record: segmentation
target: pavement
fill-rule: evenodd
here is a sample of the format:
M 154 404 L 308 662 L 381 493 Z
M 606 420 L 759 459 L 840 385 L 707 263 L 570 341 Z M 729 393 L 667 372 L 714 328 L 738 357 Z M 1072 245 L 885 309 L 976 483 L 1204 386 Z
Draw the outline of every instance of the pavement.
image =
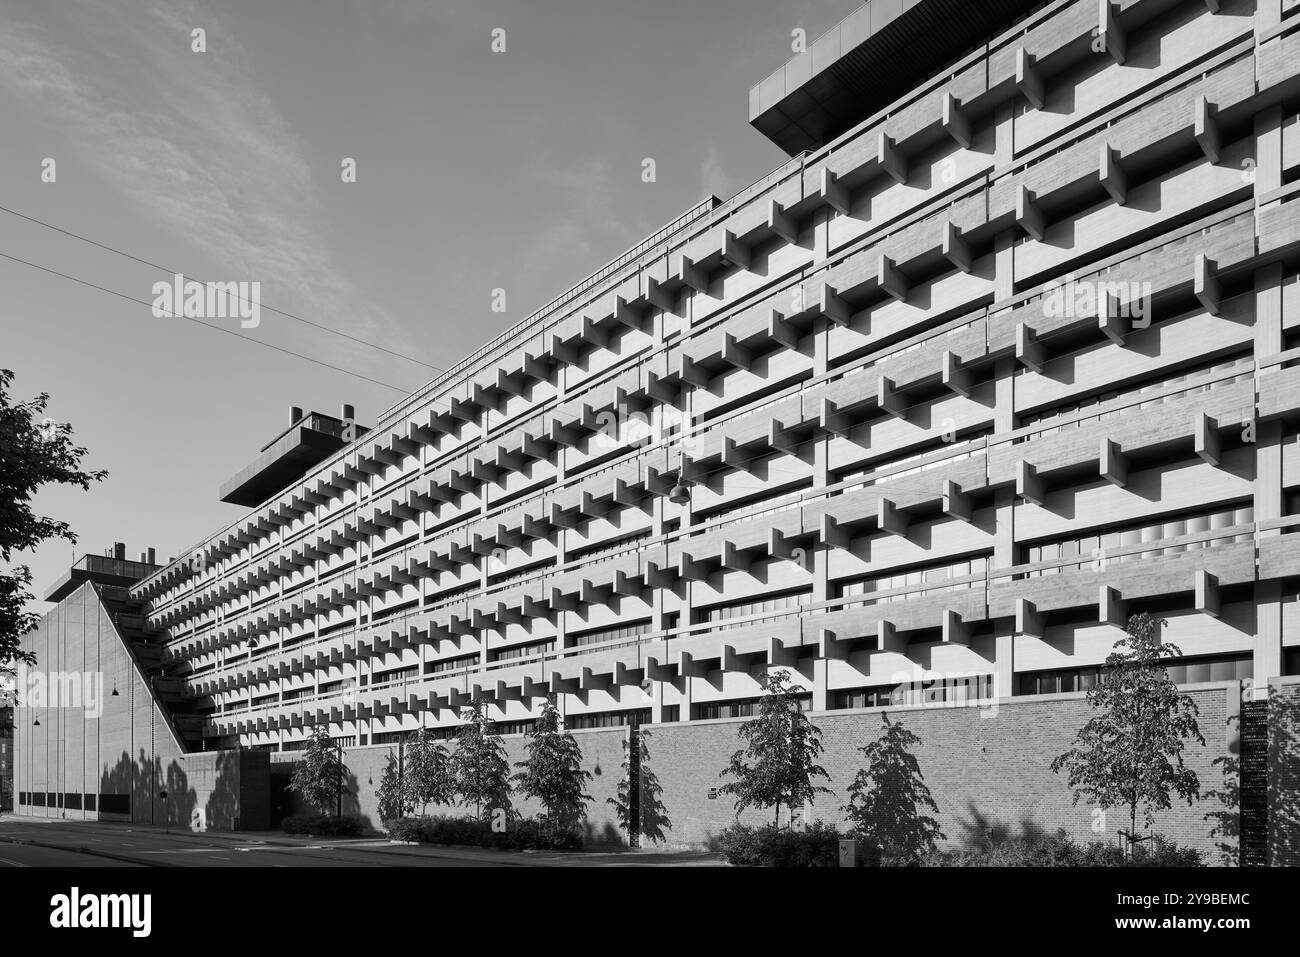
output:
M 0 868 L 33 866 L 224 867 L 482 867 L 486 866 L 615 867 L 717 866 L 721 856 L 706 851 L 614 848 L 602 848 L 572 852 L 516 851 L 396 843 L 379 836 L 356 838 L 315 838 L 285 835 L 274 831 L 197 833 L 144 825 L 109 822 L 71 821 L 0 815 Z

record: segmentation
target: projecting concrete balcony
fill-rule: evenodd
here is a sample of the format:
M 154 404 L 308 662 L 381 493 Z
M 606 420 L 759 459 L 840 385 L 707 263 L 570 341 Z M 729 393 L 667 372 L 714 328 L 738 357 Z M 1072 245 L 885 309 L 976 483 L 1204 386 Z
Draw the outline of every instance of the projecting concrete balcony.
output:
M 1032 238 L 1016 248 L 1015 277 L 1017 282 L 1031 282 L 1039 275 L 1128 237 L 1150 233 L 1175 222 L 1204 205 L 1204 196 L 1219 197 L 1221 202 L 1250 199 L 1252 186 L 1241 177 L 1242 162 L 1250 159 L 1254 148 L 1253 139 L 1223 145 L 1219 164 L 1212 164 L 1202 157 L 1129 189 L 1129 200 L 1123 207 L 1109 201 L 1056 222 L 1044 215 L 1041 239 Z
M 1252 526 L 1242 525 L 1106 550 L 1105 555 L 1028 565 L 991 573 L 988 589 L 989 615 L 1001 618 L 1025 612 L 1025 601 L 1038 613 L 1074 609 L 1097 604 L 1099 587 L 1111 587 L 1121 601 L 1172 594 L 1201 592 L 1197 599 L 1206 600 L 1205 590 L 1255 581 L 1254 542 L 1237 540 L 1251 535 Z
M 1208 4 L 1175 4 L 1169 0 L 1143 0 L 1119 12 L 1110 7 L 1106 23 L 1100 21 L 1097 8 L 1084 4 L 1075 5 L 1073 17 L 1076 24 L 1088 23 L 1088 34 L 1073 41 L 1078 54 L 1061 66 L 1061 57 L 1035 52 L 1037 45 L 1027 36 L 1025 47 L 1036 78 L 1036 89 L 1030 90 L 1024 77 L 1020 83 L 1033 107 L 1018 122 L 1017 142 L 1027 148 L 1063 130 L 1078 114 L 1087 114 L 1138 97 L 1146 88 L 1175 75 L 1250 36 L 1254 25 L 1252 18 L 1213 11 Z M 990 84 L 1009 81 L 1025 70 L 1012 50 L 1002 49 L 989 60 Z M 1107 33 L 1110 57 L 1089 56 L 1092 39 L 1099 28 Z M 1148 27 L 1146 20 L 1163 13 L 1160 25 Z M 1060 37 L 1038 41 L 1050 45 L 1060 44 Z M 1062 11 L 1063 23 L 1071 14 Z
M 1288 516 L 1283 518 L 1260 522 L 1257 527 L 1259 535 L 1258 550 L 1258 576 L 1260 580 L 1282 579 L 1300 574 L 1300 534 L 1296 533 L 1300 525 L 1300 516 Z
M 1260 205 L 1257 211 L 1259 239 L 1259 250 L 1261 254 L 1283 252 L 1300 245 L 1300 183 L 1291 182 L 1273 193 L 1260 198 Z
M 1263 368 L 1258 380 L 1258 416 L 1261 421 L 1283 419 L 1294 420 L 1297 416 L 1296 397 L 1300 395 L 1300 364 L 1291 364 L 1300 360 L 1300 350 L 1291 350 L 1276 359 L 1274 364 Z
M 1099 405 L 1080 419 L 1075 427 L 1051 434 L 1055 430 L 1038 425 L 1015 431 L 1008 439 L 990 446 L 988 454 L 988 479 L 991 486 L 1013 482 L 1024 487 L 1027 477 L 1046 478 L 1054 471 L 1073 469 L 1095 461 L 1101 478 L 1108 443 L 1119 453 L 1142 451 L 1142 455 L 1172 454 L 1181 449 L 1210 461 L 1220 443 L 1220 431 L 1235 429 L 1253 413 L 1253 383 L 1237 382 L 1206 393 L 1197 389 L 1182 395 L 1172 386 L 1167 400 L 1156 407 L 1141 408 L 1153 398 L 1123 398 Z M 1128 409 L 1138 413 L 1096 418 L 1117 409 Z

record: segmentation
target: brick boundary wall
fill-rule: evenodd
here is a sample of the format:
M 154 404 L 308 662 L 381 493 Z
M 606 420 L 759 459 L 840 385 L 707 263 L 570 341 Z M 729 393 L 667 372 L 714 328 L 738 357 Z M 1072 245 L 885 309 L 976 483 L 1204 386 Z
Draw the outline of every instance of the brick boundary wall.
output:
M 858 748 L 879 735 L 882 712 L 921 738 L 916 754 L 925 782 L 939 807 L 938 820 L 950 847 L 985 840 L 989 827 L 997 837 L 1019 834 L 1027 827 L 1062 828 L 1077 841 L 1116 840 L 1115 830 L 1127 826 L 1127 813 L 1111 809 L 1102 834 L 1093 833 L 1091 808 L 1083 802 L 1073 807 L 1065 773 L 1052 774 L 1050 760 L 1067 748 L 1090 715 L 1084 694 L 1058 694 L 999 700 L 996 707 L 909 707 L 811 713 L 822 733 L 825 751 L 820 762 L 830 775 L 831 794 L 818 796 L 807 816 L 842 826 L 846 791 L 861 764 Z M 644 726 L 649 735 L 647 766 L 663 788 L 662 807 L 671 823 L 668 845 L 709 845 L 735 818 L 732 799 L 724 794 L 709 800 L 708 790 L 725 782 L 717 776 L 741 742 L 736 731 L 744 719 Z M 1196 703 L 1206 747 L 1193 743 L 1183 752 L 1187 765 L 1199 775 L 1202 793 L 1222 786 L 1222 772 L 1212 761 L 1236 748 L 1235 729 L 1226 722 L 1239 710 L 1240 682 L 1217 682 L 1183 687 Z M 1206 852 L 1208 862 L 1220 863 L 1205 814 L 1218 805 L 1203 798 L 1196 806 L 1178 805 L 1157 815 L 1155 830 L 1180 843 Z M 1288 781 L 1292 795 L 1300 772 L 1300 750 L 1292 730 Z M 755 825 L 770 822 L 770 813 L 750 810 L 741 815 L 741 822 Z M 1300 684 L 1293 700 L 1300 706 Z
M 622 767 L 627 728 L 578 729 L 572 732 L 582 751 L 584 769 L 593 775 L 586 789 L 593 799 L 587 806 L 587 843 L 596 845 L 626 843 L 626 837 L 619 827 L 613 808 L 606 800 L 614 796 L 623 774 Z M 344 748 L 343 759 L 348 771 L 343 802 L 344 813 L 361 815 L 372 828 L 379 829 L 378 792 L 388 753 L 397 754 L 395 743 Z M 271 754 L 272 792 L 271 797 L 273 825 L 284 815 L 306 812 L 306 807 L 298 796 L 282 789 L 297 759 L 294 752 Z M 502 736 L 512 775 L 517 770 L 514 765 L 526 757 L 527 738 L 523 734 Z M 541 812 L 540 804 L 512 792 L 513 808 L 528 818 Z M 465 816 L 473 810 L 457 806 L 429 805 L 429 815 Z M 455 740 L 443 741 L 449 752 L 455 752 Z
M 1270 682 L 1268 734 L 1268 764 L 1269 846 L 1268 865 L 1273 866 L 1300 866 L 1300 675 L 1274 679 Z

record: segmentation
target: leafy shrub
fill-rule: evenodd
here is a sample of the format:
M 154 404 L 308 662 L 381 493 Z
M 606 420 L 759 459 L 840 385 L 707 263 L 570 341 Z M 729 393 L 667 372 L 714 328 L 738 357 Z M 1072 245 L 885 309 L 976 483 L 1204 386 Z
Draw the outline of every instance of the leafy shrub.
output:
M 287 834 L 302 835 L 322 837 L 331 836 L 337 837 L 362 835 L 365 825 L 358 815 L 341 815 L 300 814 L 287 817 L 282 822 L 283 831 Z
M 576 829 L 555 826 L 544 820 L 528 819 L 510 820 L 504 832 L 493 831 L 490 822 L 464 817 L 424 817 L 408 817 L 386 822 L 385 826 L 392 840 L 443 845 L 461 845 L 516 850 L 530 849 L 553 850 L 572 850 L 581 848 L 583 844 L 582 834 Z
M 1001 841 L 990 848 L 968 848 L 956 851 L 934 853 L 923 862 L 930 866 L 991 867 L 1195 867 L 1204 865 L 1200 851 L 1181 847 L 1158 836 L 1140 845 L 1131 860 L 1126 858 L 1118 845 L 1096 841 L 1083 846 L 1070 839 L 1062 829 L 1054 833 L 1013 838 Z
M 419 842 L 423 839 L 423 818 L 402 817 L 385 821 L 383 826 L 391 840 L 410 843 Z
M 753 827 L 737 824 L 726 829 L 720 837 L 719 844 L 726 862 L 735 865 L 748 866 L 795 867 L 838 867 L 839 841 L 843 835 L 833 826 L 817 821 L 802 831 L 797 831 L 769 826 Z

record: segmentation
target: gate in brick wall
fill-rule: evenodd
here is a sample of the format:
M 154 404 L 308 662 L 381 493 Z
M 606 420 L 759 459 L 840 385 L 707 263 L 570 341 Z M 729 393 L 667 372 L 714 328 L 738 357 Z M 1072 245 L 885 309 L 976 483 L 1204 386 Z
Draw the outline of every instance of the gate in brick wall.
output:
M 1266 866 L 1268 849 L 1268 815 L 1267 796 L 1268 774 L 1268 701 L 1243 701 L 1241 708 L 1240 753 L 1240 866 Z

